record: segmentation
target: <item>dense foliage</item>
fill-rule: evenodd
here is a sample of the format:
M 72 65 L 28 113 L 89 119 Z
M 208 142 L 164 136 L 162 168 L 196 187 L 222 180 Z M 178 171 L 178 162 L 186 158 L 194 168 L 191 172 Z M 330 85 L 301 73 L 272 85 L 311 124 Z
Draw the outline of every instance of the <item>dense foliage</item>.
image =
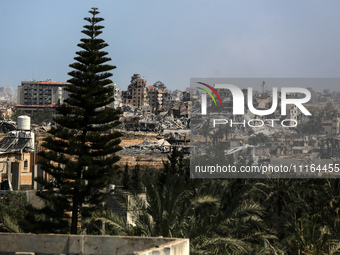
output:
M 0 200 L 0 232 L 10 232 L 15 233 L 22 232 L 20 225 L 24 224 L 24 221 L 27 214 L 26 206 L 28 205 L 26 193 L 7 191 Z
M 124 216 L 116 214 L 109 210 L 95 212 L 91 217 L 83 220 L 83 233 L 92 234 L 130 235 L 177 237 L 190 238 L 191 254 L 340 254 L 340 179 L 227 179 L 223 180 L 213 179 L 190 179 L 188 173 L 189 169 L 188 162 L 178 151 L 174 151 L 161 171 L 151 169 L 143 175 L 143 188 L 147 194 L 144 200 L 142 196 L 136 196 L 133 203 L 126 203 L 127 208 L 132 217 L 134 224 L 130 225 Z M 5 199 L 0 200 L 0 221 L 1 231 L 18 232 L 22 230 L 29 231 L 31 221 L 24 221 L 24 217 L 34 218 L 24 209 L 27 202 L 24 194 L 9 192 Z M 44 224 L 34 226 L 44 228 Z
M 146 194 L 145 200 L 136 197 L 134 203 L 129 203 L 125 205 L 132 216 L 135 225 L 127 224 L 126 219 L 110 211 L 95 215 L 92 219 L 92 229 L 90 226 L 88 233 L 124 235 L 132 235 L 178 237 L 190 238 L 191 254 L 340 254 L 340 220 L 339 216 L 340 202 L 340 179 L 223 179 L 189 179 L 189 163 L 180 152 L 174 150 L 161 171 L 150 171 L 144 174 L 143 182 Z M 105 231 L 100 223 L 105 223 Z

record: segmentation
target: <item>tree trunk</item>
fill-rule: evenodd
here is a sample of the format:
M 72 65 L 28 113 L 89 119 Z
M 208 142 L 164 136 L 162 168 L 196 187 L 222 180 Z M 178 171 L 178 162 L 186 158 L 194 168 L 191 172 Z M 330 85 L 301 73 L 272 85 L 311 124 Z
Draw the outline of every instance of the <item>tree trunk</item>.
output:
M 78 216 L 79 198 L 79 189 L 77 188 L 75 188 L 74 193 L 72 209 L 72 215 L 71 230 L 71 234 L 77 234 Z

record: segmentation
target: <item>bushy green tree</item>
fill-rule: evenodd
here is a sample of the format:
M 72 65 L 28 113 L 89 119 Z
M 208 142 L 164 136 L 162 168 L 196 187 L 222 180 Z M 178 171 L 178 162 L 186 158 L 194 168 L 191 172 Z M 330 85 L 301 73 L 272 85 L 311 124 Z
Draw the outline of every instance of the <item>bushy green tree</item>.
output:
M 27 213 L 26 209 L 25 209 L 28 203 L 27 201 L 27 197 L 25 193 L 17 192 L 12 192 L 8 190 L 3 196 L 0 200 L 0 232 L 23 232 L 20 226 L 25 217 Z
M 115 153 L 121 149 L 119 145 L 121 133 L 111 130 L 119 124 L 119 116 L 120 112 L 106 106 L 114 100 L 112 88 L 105 86 L 113 82 L 108 78 L 113 75 L 109 71 L 116 67 L 105 63 L 111 60 L 103 49 L 108 46 L 103 39 L 98 38 L 104 27 L 98 24 L 105 19 L 96 16 L 100 13 L 93 7 L 89 12 L 92 16 L 84 18 L 88 23 L 81 32 L 88 37 L 81 39 L 78 45 L 82 50 L 76 52 L 75 62 L 69 66 L 75 70 L 68 73 L 72 78 L 67 81 L 72 84 L 65 89 L 70 93 L 69 98 L 58 109 L 60 115 L 54 119 L 59 127 L 51 130 L 43 145 L 46 149 L 39 154 L 46 160 L 41 161 L 42 169 L 54 179 L 54 186 L 49 182 L 40 179 L 39 182 L 45 186 L 45 190 L 38 195 L 45 200 L 46 205 L 42 212 L 46 215 L 53 232 L 69 232 L 77 235 L 80 216 L 84 218 L 89 217 L 105 200 L 108 193 L 103 191 L 110 184 L 116 169 L 115 163 L 120 159 Z M 70 226 L 65 216 L 66 211 L 72 211 L 72 218 Z

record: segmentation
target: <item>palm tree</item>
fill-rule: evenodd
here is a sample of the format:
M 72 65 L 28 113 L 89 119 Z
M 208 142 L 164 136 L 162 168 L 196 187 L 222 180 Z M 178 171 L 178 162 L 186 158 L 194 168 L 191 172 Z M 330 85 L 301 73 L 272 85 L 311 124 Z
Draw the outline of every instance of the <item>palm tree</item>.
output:
M 104 211 L 99 211 L 95 213 L 88 219 L 83 223 L 83 234 L 88 234 L 113 235 L 128 236 L 132 236 L 136 235 L 133 227 L 127 222 L 126 218 L 121 216 L 114 213 L 110 210 Z
M 227 141 L 230 134 L 231 135 L 233 133 L 233 129 L 229 126 L 231 125 L 224 125 L 223 127 L 225 140 Z
M 208 138 L 210 135 L 212 129 L 209 123 L 209 121 L 205 121 L 207 122 L 204 122 L 200 131 L 200 134 L 204 136 L 206 140 L 206 144 L 208 140 Z
M 260 205 L 251 200 L 249 192 L 250 183 L 247 188 L 244 181 L 235 180 L 212 180 L 208 179 L 198 180 L 190 180 L 190 183 L 186 183 L 178 178 L 173 178 L 169 177 L 164 185 L 158 186 L 153 180 L 145 184 L 147 197 L 147 201 L 143 210 L 136 210 L 135 221 L 137 233 L 150 236 L 160 236 L 190 238 L 191 248 L 191 254 L 244 254 L 267 249 L 276 252 L 280 251 L 273 247 L 273 241 L 276 238 L 274 234 L 266 225 L 263 219 L 265 211 Z
M 256 195 L 252 194 L 257 189 L 254 181 L 239 179 L 222 180 L 216 179 L 189 179 L 189 164 L 182 154 L 175 150 L 169 157 L 169 161 L 164 163 L 164 169 L 143 180 L 147 197 L 129 205 L 128 209 L 132 216 L 132 225 L 127 225 L 122 223 L 120 218 L 109 215 L 110 219 L 96 218 L 107 224 L 105 230 L 110 226 L 118 233 L 148 236 L 181 237 L 190 239 L 191 254 L 277 254 L 281 251 L 273 244 L 276 239 L 275 233 L 267 225 L 265 219 L 266 210 L 255 201 Z
M 211 131 L 210 136 L 211 137 L 214 145 L 218 143 L 222 140 L 223 140 L 225 133 L 225 132 L 224 128 L 220 125 L 216 128 L 212 129 L 212 133 Z

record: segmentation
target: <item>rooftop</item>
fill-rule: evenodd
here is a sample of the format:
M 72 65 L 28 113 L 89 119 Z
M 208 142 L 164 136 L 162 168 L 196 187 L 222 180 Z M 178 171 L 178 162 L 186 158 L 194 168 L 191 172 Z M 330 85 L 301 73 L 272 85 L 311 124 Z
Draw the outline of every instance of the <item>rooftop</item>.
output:
M 152 90 L 150 89 L 154 89 L 156 88 L 152 85 L 148 86 L 145 88 Z
M 40 81 L 32 80 L 30 81 L 22 81 L 21 84 L 24 85 L 50 85 L 63 86 L 72 85 L 71 83 L 65 82 L 53 82 L 49 80 L 45 81 Z
M 58 107 L 58 105 L 54 103 L 55 104 L 45 105 L 23 105 L 19 104 L 15 105 L 15 107 L 22 108 L 46 108 L 46 107 L 50 108 L 54 108 Z
M 38 84 L 41 85 L 73 85 L 70 83 L 64 82 L 66 83 L 60 82 L 54 82 L 48 81 L 42 82 L 44 81 L 39 81 Z

